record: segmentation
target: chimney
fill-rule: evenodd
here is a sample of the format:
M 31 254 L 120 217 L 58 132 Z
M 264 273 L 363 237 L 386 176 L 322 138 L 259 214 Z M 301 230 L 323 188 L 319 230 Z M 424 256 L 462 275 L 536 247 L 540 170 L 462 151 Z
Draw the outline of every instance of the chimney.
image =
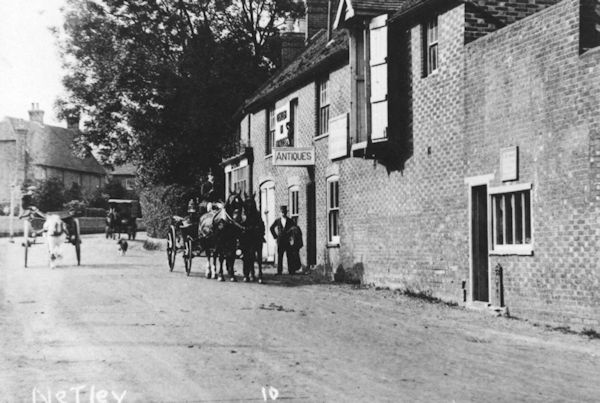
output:
M 37 103 L 32 103 L 32 107 L 30 111 L 29 110 L 29 115 L 30 121 L 35 122 L 37 122 L 43 125 L 43 123 L 44 111 L 39 109 L 39 104 Z
M 75 114 L 72 114 L 66 118 L 67 124 L 67 128 L 70 129 L 75 130 L 79 130 L 80 116 L 78 113 L 73 113 Z
M 323 29 L 328 31 L 328 36 L 330 36 L 331 15 L 334 11 L 331 0 L 305 0 L 306 6 L 306 41 L 310 40 L 319 30 Z
M 281 65 L 282 67 L 286 66 L 293 60 L 303 51 L 305 43 L 305 34 L 301 32 L 281 32 Z

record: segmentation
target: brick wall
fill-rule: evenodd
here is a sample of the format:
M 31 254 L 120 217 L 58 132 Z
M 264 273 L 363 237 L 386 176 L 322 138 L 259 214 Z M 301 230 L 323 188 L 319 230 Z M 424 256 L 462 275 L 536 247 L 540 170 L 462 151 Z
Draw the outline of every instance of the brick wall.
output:
M 413 73 L 409 91 L 413 96 L 409 104 L 412 114 L 413 150 L 403 169 L 389 172 L 387 168 L 372 160 L 348 159 L 339 161 L 341 234 L 340 261 L 345 270 L 362 277 L 363 282 L 426 291 L 454 300 L 459 299 L 461 280 L 468 276 L 467 202 L 463 181 L 464 167 L 462 148 L 463 65 L 464 27 L 464 5 L 439 15 L 439 70 L 427 78 L 421 78 L 422 64 L 421 26 L 410 27 L 410 43 Z
M 579 0 L 564 0 L 555 6 L 467 45 L 465 81 L 465 122 L 467 175 L 495 174 L 491 186 L 502 186 L 498 174 L 500 147 L 519 146 L 519 183 L 532 183 L 532 223 L 534 242 L 534 256 L 490 256 L 490 267 L 500 264 L 504 269 L 505 301 L 514 315 L 585 327 L 597 326 L 600 322 L 598 288 L 600 273 L 597 269 L 600 243 L 598 196 L 598 133 L 600 82 L 598 71 L 599 52 L 579 58 Z
M 318 247 L 317 259 L 322 260 L 323 256 L 322 251 L 327 239 L 326 226 L 326 185 L 324 177 L 329 161 L 327 137 L 314 141 L 316 125 L 316 86 L 314 81 L 279 99 L 275 105 L 276 109 L 288 103 L 294 98 L 298 98 L 297 118 L 298 126 L 295 132 L 295 147 L 306 147 L 315 146 L 316 156 L 315 176 L 317 217 L 316 240 Z M 298 221 L 304 236 L 304 244 L 308 245 L 307 230 L 310 226 L 307 208 L 308 203 L 307 194 L 311 180 L 309 169 L 305 167 L 276 167 L 272 165 L 272 158 L 265 156 L 266 110 L 262 110 L 252 114 L 252 123 L 251 136 L 254 149 L 254 188 L 257 192 L 261 184 L 267 181 L 273 181 L 275 185 L 276 208 L 283 204 L 289 205 L 289 186 L 296 185 L 300 188 L 299 199 L 299 214 Z M 345 66 L 332 71 L 329 75 L 330 116 L 334 117 L 349 111 L 350 84 L 349 67 Z M 303 264 L 307 264 L 307 245 L 301 251 L 301 257 Z

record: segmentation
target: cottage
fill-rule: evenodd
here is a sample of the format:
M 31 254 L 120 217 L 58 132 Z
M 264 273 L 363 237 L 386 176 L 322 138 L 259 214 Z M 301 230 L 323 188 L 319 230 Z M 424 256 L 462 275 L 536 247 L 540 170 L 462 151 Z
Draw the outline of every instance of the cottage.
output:
M 536 0 L 528 1 L 344 0 L 332 3 L 322 31 L 309 40 L 303 52 L 244 103 L 239 134 L 247 146 L 244 152 L 225 162 L 230 187 L 243 180 L 245 189 L 257 190 L 265 224 L 270 224 L 277 206 L 285 203 L 306 232 L 304 262 L 334 277 L 423 292 L 471 307 L 509 308 L 515 315 L 583 326 L 599 326 L 600 242 L 600 186 L 599 147 L 600 49 L 596 0 Z M 314 163 L 275 163 L 273 153 L 301 148 L 314 152 Z M 266 260 L 274 260 L 274 241 L 268 238 L 264 254 Z
M 81 158 L 75 155 L 72 148 L 73 142 L 78 130 L 78 121 L 70 121 L 67 128 L 63 128 L 44 124 L 43 118 L 44 113 L 35 103 L 29 113 L 30 121 L 9 117 L 0 122 L 0 202 L 9 202 L 11 189 L 15 186 L 18 190 L 25 182 L 53 177 L 60 178 L 68 189 L 73 183 L 78 183 L 83 191 L 91 191 L 103 185 L 106 179 L 106 173 L 104 169 L 92 155 Z

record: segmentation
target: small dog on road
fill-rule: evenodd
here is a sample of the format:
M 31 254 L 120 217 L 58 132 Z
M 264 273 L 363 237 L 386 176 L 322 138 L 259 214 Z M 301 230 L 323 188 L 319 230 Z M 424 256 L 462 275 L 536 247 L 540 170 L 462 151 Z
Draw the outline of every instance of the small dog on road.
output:
M 119 239 L 117 242 L 118 246 L 118 249 L 121 255 L 121 256 L 125 256 L 126 253 L 128 249 L 128 242 L 124 239 Z

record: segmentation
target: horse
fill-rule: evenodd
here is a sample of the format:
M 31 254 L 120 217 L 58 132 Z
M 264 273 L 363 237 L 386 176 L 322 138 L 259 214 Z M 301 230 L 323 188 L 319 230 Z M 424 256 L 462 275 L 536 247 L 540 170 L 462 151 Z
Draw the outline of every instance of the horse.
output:
M 107 214 L 106 219 L 106 224 L 105 235 L 107 239 L 115 239 L 115 233 L 118 228 L 118 224 L 120 221 L 120 217 L 118 213 L 115 208 L 110 208 Z M 119 236 L 120 238 L 120 231 Z
M 50 268 L 53 269 L 56 267 L 58 259 L 62 258 L 62 245 L 65 241 L 65 236 L 68 236 L 68 231 L 65 223 L 57 214 L 48 214 L 44 223 L 43 228 L 48 248 L 48 251 L 50 259 Z
M 214 278 L 224 282 L 223 267 L 224 260 L 230 281 L 236 281 L 234 270 L 238 239 L 242 228 L 241 223 L 242 219 L 243 201 L 239 193 L 231 193 L 224 206 L 218 210 L 212 210 L 205 214 L 200 218 L 199 231 L 199 242 L 202 249 L 206 252 L 208 263 L 206 274 L 206 278 Z M 217 257 L 219 260 L 219 273 L 216 272 L 216 263 Z
M 254 267 L 255 261 L 258 265 L 258 282 L 262 284 L 262 251 L 265 233 L 265 226 L 255 201 L 255 192 L 250 195 L 245 194 L 243 219 L 242 224 L 245 227 L 240 236 L 240 246 L 243 256 L 243 267 L 244 281 L 255 281 L 255 271 Z

